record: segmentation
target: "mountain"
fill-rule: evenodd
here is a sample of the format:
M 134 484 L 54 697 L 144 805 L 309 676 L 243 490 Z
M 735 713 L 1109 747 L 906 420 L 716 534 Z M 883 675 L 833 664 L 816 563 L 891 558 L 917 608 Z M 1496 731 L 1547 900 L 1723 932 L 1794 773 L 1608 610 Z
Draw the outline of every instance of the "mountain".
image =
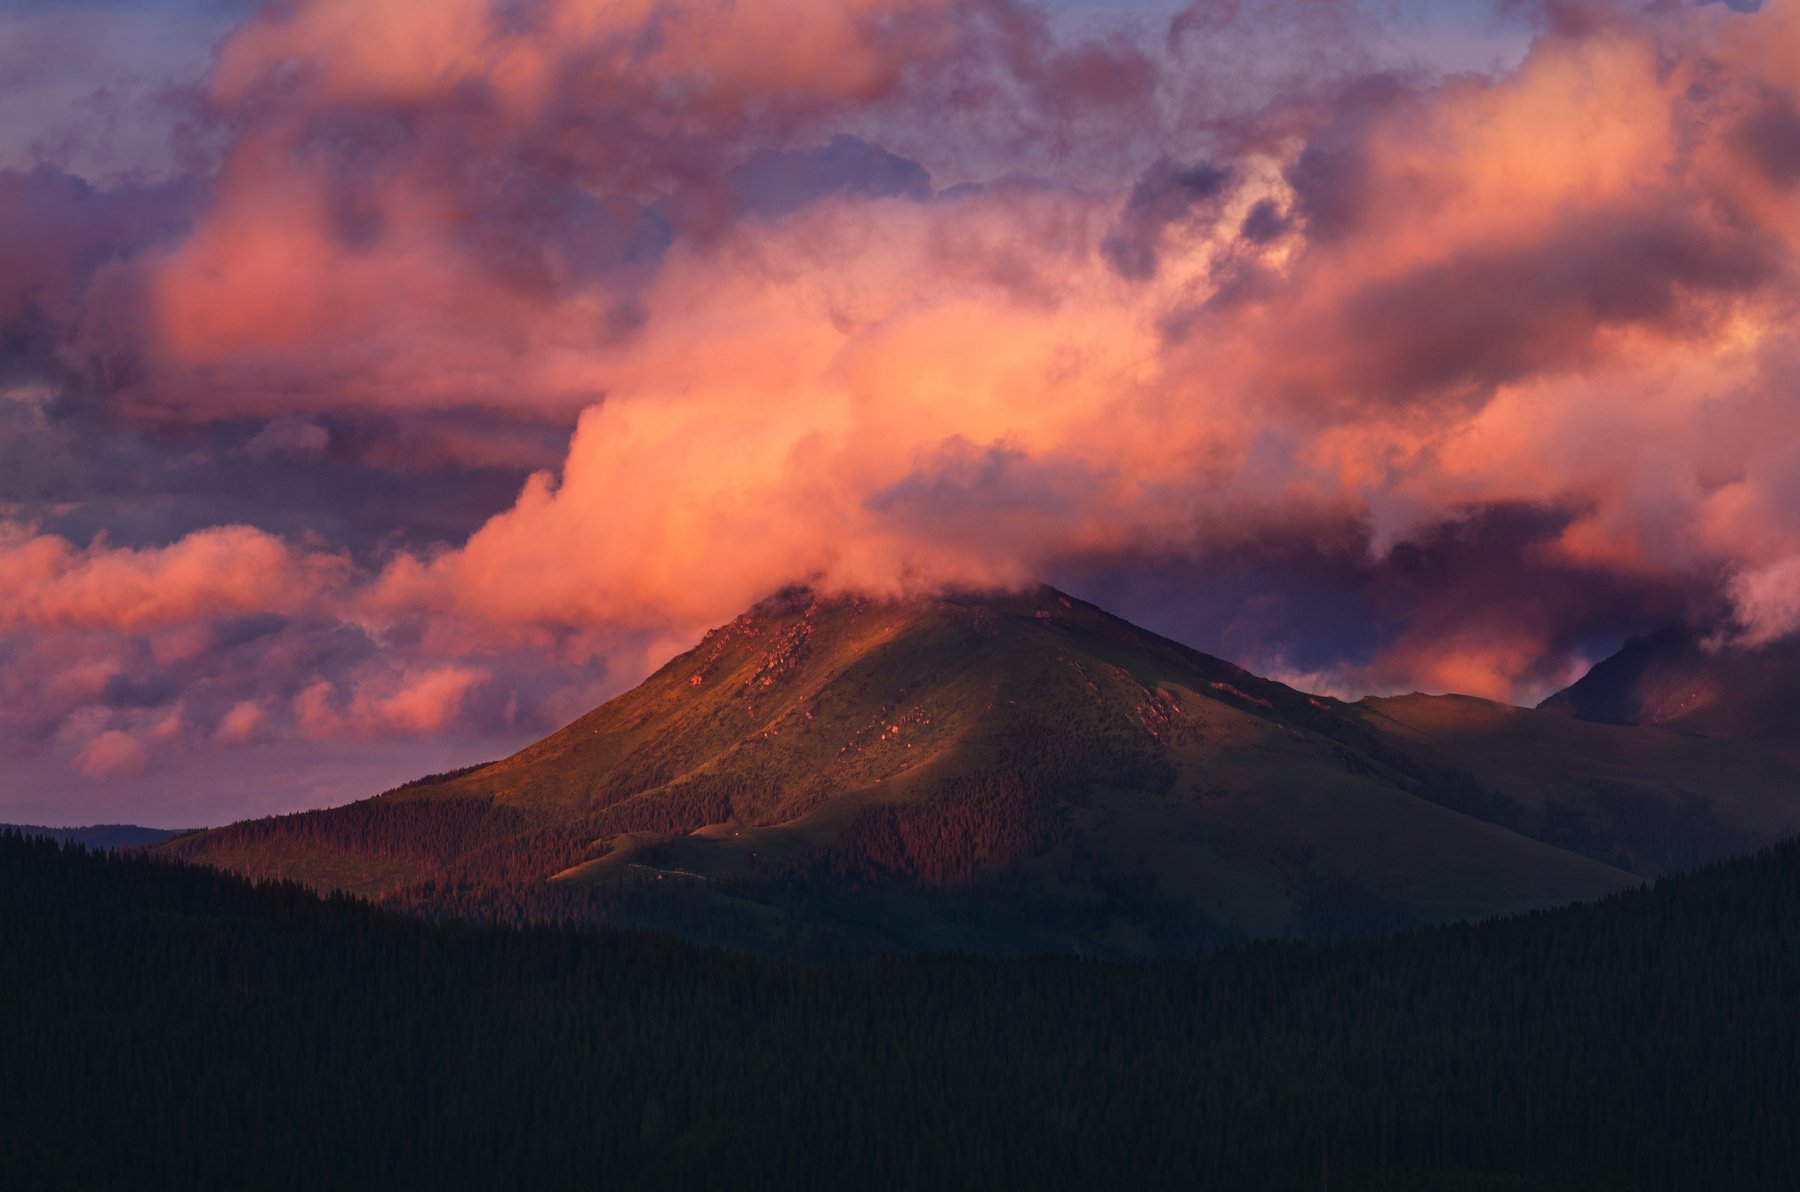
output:
M 1192 953 L 1251 937 L 1347 935 L 1478 917 L 1596 897 L 1658 874 L 1800 830 L 1800 770 L 1763 751 L 1646 728 L 1602 726 L 1455 696 L 1345 702 L 1296 691 L 1141 629 L 1047 587 L 1022 596 L 971 595 L 887 602 L 785 591 L 713 632 L 640 685 L 514 756 L 346 806 L 192 833 L 161 846 L 168 854 L 258 876 L 280 876 L 424 911 L 512 918 L 578 916 L 671 930 L 724 944 L 805 955 L 859 955 L 898 951 L 1059 952 L 1131 957 Z
M 1800 638 L 1756 647 L 1709 643 L 1699 632 L 1672 627 L 1653 635 L 1629 640 L 1618 653 L 1598 664 L 1582 679 L 1538 705 L 1541 709 L 1584 721 L 1624 725 L 1655 725 L 1686 734 L 1722 740 L 1762 741 L 1800 764 Z
M 124 824 L 106 824 L 75 827 L 52 827 L 18 824 L 0 824 L 0 831 L 12 829 L 31 837 L 39 836 L 52 838 L 61 843 L 74 842 L 94 849 L 113 849 L 137 847 L 160 843 L 184 833 L 184 829 L 160 829 Z

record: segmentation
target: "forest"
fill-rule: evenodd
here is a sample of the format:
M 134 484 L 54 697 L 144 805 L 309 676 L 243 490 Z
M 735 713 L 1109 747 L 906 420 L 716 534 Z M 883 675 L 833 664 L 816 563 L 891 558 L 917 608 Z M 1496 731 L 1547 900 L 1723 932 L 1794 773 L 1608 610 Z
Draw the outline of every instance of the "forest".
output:
M 1322 944 L 1264 942 L 1181 963 L 1134 967 L 1068 959 L 916 958 L 807 966 L 599 927 L 431 922 L 282 882 L 261 883 L 138 853 L 105 854 L 6 831 L 0 847 L 0 1171 L 14 1188 L 1089 1188 L 1601 1190 L 1790 1188 L 1800 1157 L 1800 845 L 1787 844 L 1585 905 L 1374 940 Z

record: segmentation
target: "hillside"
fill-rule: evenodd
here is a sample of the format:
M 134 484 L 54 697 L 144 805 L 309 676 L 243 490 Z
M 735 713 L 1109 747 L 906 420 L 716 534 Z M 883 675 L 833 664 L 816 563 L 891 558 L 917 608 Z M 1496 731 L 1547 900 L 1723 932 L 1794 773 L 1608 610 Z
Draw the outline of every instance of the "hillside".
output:
M 786 591 L 716 631 L 635 688 L 510 758 L 339 809 L 257 821 L 184 837 L 162 847 L 172 856 L 374 896 L 401 906 L 517 918 L 574 914 L 665 928 L 745 946 L 813 955 L 945 950 L 1149 956 L 1194 952 L 1249 937 L 1359 934 L 1590 899 L 1671 868 L 1765 843 L 1800 826 L 1794 769 L 1756 753 L 1751 788 L 1714 758 L 1681 754 L 1682 785 L 1653 779 L 1674 752 L 1651 749 L 1627 766 L 1578 733 L 1545 758 L 1576 777 L 1543 791 L 1517 772 L 1517 746 L 1439 713 L 1457 701 L 1339 703 L 1272 683 L 1046 588 L 1030 594 L 887 603 Z M 1686 831 L 1696 816 L 1716 831 Z
M 1790 1004 L 1800 978 L 1800 848 L 1792 844 L 1585 906 L 1332 947 L 1268 943 L 1198 961 L 1148 967 L 956 958 L 810 967 L 743 957 L 633 933 L 424 924 L 359 905 L 127 854 L 94 855 L 0 834 L 0 1072 L 0 1167 L 17 1187 L 476 1188 L 762 1189 L 971 1187 L 1048 1189 L 1101 1187 L 1372 1192 L 1623 1192 L 1641 1189 L 1786 1189 L 1800 1156 L 1800 1022 Z
M 1673 732 L 1719 740 L 1760 742 L 1800 765 L 1800 639 L 1751 648 L 1738 645 L 1709 645 L 1698 632 L 1674 628 L 1630 641 L 1616 654 L 1598 664 L 1578 682 L 1545 700 L 1539 708 L 1575 719 L 1607 724 L 1660 726 Z
M 1800 768 L 1771 743 L 1707 739 L 1666 725 L 1625 726 L 1599 723 L 1467 697 L 1414 695 L 1361 701 L 1366 723 L 1414 755 L 1479 779 L 1479 788 L 1471 788 L 1471 811 L 1540 840 L 1650 877 L 1751 850 L 1800 830 Z

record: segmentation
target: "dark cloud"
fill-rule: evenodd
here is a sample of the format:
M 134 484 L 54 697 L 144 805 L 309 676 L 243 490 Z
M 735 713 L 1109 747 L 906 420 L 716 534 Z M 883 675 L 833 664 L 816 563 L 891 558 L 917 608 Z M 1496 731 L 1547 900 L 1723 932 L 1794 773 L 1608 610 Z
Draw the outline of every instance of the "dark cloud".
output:
M 1050 573 L 1052 583 L 1154 631 L 1263 673 L 1307 674 L 1368 661 L 1404 627 L 1403 611 L 1379 604 L 1361 555 L 1367 537 L 1358 526 L 1346 524 L 1285 534 L 1271 532 L 1255 541 L 1198 558 L 1182 552 L 1103 553 L 1060 561 Z
M 835 194 L 867 198 L 905 197 L 919 202 L 932 197 L 931 176 L 922 166 L 854 136 L 839 136 L 821 147 L 803 150 L 759 150 L 729 172 L 727 182 L 739 210 L 768 218 L 781 217 L 818 198 Z
M 1326 243 L 1349 235 L 1357 229 L 1366 206 L 1384 201 L 1368 160 L 1368 139 L 1399 109 L 1417 98 L 1397 76 L 1377 75 L 1356 80 L 1337 98 L 1332 118 L 1312 135 L 1285 173 L 1294 196 L 1293 210 L 1305 223 L 1309 237 Z
M 1134 186 L 1118 223 L 1102 240 L 1099 248 L 1118 275 L 1134 280 L 1147 280 L 1157 273 L 1159 251 L 1169 230 L 1202 220 L 1210 214 L 1232 178 L 1231 170 L 1204 163 L 1184 167 L 1165 157 L 1147 169 Z
M 529 472 L 556 464 L 565 452 L 572 425 L 525 425 L 478 411 L 445 414 L 424 425 L 379 412 L 363 419 L 344 417 L 285 418 L 266 423 L 243 420 L 199 426 L 145 427 L 122 417 L 78 378 L 13 357 L 20 370 L 10 399 L 0 397 L 0 507 L 26 512 L 39 528 L 84 544 L 103 532 L 117 546 L 158 546 L 210 525 L 245 523 L 287 538 L 329 541 L 370 565 L 397 547 L 417 548 L 464 537 L 512 502 Z
M 0 170 L 0 333 L 39 320 L 53 326 L 74 316 L 73 307 L 100 266 L 154 244 L 168 242 L 189 227 L 202 189 L 196 182 L 99 187 L 85 179 L 42 164 L 29 170 Z
M 1771 92 L 1766 95 L 1760 108 L 1742 121 L 1737 128 L 1737 139 L 1759 170 L 1772 182 L 1782 187 L 1791 188 L 1800 183 L 1800 115 L 1793 92 Z
M 118 674 L 108 679 L 97 701 L 109 707 L 122 708 L 148 708 L 159 707 L 172 703 L 180 695 L 181 687 L 171 676 L 152 672 L 132 675 Z
M 1357 288 L 1326 316 L 1332 327 L 1307 327 L 1316 347 L 1336 343 L 1332 391 L 1308 396 L 1331 404 L 1400 403 L 1430 400 L 1481 402 L 1499 385 L 1537 372 L 1567 367 L 1589 357 L 1608 328 L 1640 324 L 1674 335 L 1701 334 L 1718 314 L 1710 300 L 1751 292 L 1781 269 L 1784 249 L 1753 227 L 1711 221 L 1705 211 L 1672 206 L 1579 212 L 1541 230 L 1529 244 L 1478 246 Z
M 1569 659 L 1605 657 L 1628 635 L 1717 613 L 1717 586 L 1693 579 L 1647 583 L 1561 558 L 1552 548 L 1579 512 L 1535 505 L 1499 504 L 1463 510 L 1458 515 L 1423 528 L 1385 553 L 1372 551 L 1367 528 L 1356 522 L 1296 524 L 1200 559 L 1180 554 L 1095 555 L 1061 561 L 1052 582 L 1159 632 L 1263 673 L 1276 673 L 1303 687 L 1334 690 L 1352 697 L 1413 689 L 1468 690 L 1452 680 L 1489 653 L 1500 652 L 1520 698 L 1569 682 Z
M 1240 229 L 1240 236 L 1253 245 L 1266 245 L 1278 239 L 1288 231 L 1290 222 L 1273 199 L 1263 199 L 1254 204 L 1245 217 Z

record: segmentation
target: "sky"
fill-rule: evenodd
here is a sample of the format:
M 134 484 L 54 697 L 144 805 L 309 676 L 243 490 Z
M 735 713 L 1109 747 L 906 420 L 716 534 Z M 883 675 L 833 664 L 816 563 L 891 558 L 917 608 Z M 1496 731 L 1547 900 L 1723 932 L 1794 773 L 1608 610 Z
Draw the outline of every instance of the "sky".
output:
M 1046 580 L 1158 631 L 1307 689 L 1343 696 L 1423 690 L 1533 703 L 1635 634 L 1682 622 L 1751 646 L 1800 630 L 1800 273 L 1800 5 L 1776 2 L 1209 0 L 1189 6 L 1004 0 L 139 0 L 0 4 L 0 821 L 192 826 L 350 800 L 429 772 L 506 754 L 623 689 L 765 594 L 790 583 L 890 597 Z

